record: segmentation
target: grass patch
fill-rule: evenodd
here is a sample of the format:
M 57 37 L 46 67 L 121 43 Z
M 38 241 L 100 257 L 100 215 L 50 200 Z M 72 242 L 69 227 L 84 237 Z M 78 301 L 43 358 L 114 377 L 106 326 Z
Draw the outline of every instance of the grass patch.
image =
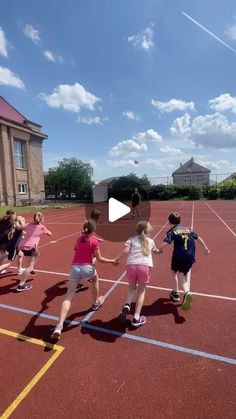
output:
M 10 209 L 14 210 L 17 214 L 32 213 L 39 211 L 41 211 L 53 209 L 68 208 L 75 207 L 81 205 L 85 205 L 78 202 L 58 201 L 55 201 L 51 202 L 47 202 L 43 204 L 32 205 L 24 206 L 16 206 L 18 207 L 10 206 L 4 206 L 0 207 L 0 218 L 4 216 L 6 211 Z

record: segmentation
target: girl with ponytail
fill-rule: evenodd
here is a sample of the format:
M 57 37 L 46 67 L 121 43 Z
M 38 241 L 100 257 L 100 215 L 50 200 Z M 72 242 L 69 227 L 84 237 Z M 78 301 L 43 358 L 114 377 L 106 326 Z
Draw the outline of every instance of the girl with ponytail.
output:
M 149 236 L 152 228 L 149 222 L 145 221 L 141 221 L 137 224 L 136 231 L 136 235 L 128 239 L 122 252 L 114 261 L 118 263 L 122 257 L 128 256 L 126 266 L 126 273 L 129 284 L 128 289 L 127 302 L 122 308 L 120 319 L 124 323 L 126 320 L 127 316 L 130 312 L 130 307 L 137 289 L 137 295 L 135 305 L 135 311 L 133 319 L 131 323 L 134 327 L 138 327 L 146 323 L 146 317 L 140 315 L 145 296 L 146 286 L 149 282 L 152 266 L 153 268 L 152 252 L 158 254 L 159 250 L 157 249 L 154 241 Z

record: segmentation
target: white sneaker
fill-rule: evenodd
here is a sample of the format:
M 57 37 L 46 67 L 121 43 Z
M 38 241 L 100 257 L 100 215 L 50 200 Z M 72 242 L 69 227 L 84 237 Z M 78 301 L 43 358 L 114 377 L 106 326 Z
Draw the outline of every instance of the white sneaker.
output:
M 61 326 L 57 325 L 53 332 L 51 336 L 51 339 L 55 340 L 59 340 L 62 332 L 62 330 Z
M 20 275 L 21 275 L 25 272 L 26 268 L 21 268 L 17 270 L 17 274 Z
M 7 271 L 6 270 L 2 270 L 0 273 L 0 275 L 5 274 Z

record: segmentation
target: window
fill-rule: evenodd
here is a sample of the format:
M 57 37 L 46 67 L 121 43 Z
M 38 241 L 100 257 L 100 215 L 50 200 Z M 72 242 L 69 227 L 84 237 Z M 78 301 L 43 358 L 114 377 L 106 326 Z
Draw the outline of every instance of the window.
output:
M 184 181 L 190 181 L 190 176 L 184 176 Z
M 25 168 L 25 164 L 24 147 L 24 142 L 19 140 L 14 140 L 14 146 L 15 160 L 16 168 L 19 169 L 23 169 Z
M 197 175 L 197 180 L 199 181 L 203 181 L 204 180 L 204 176 L 202 175 Z
M 27 194 L 27 189 L 28 191 L 27 184 L 21 183 L 20 183 L 18 185 L 18 190 L 19 194 Z

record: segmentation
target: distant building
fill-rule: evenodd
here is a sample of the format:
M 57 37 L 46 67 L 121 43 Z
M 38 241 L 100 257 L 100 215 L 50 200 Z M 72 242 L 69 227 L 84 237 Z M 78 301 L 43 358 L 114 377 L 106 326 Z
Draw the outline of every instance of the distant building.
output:
M 48 137 L 41 132 L 41 126 L 28 120 L 18 111 L 2 97 L 0 95 L 0 205 L 21 205 L 25 203 L 38 202 L 44 200 L 45 196 L 44 189 L 43 161 L 42 160 L 42 141 Z
M 184 164 L 180 163 L 180 167 L 177 169 L 172 173 L 173 180 L 173 184 L 182 185 L 190 185 L 194 184 L 205 185 L 209 185 L 210 181 L 210 170 L 194 162 L 193 156 L 190 160 L 185 163 Z
M 108 198 L 108 190 L 112 185 L 114 182 L 114 181 L 118 179 L 118 177 L 111 177 L 103 180 L 93 187 L 93 201 L 94 203 L 103 202 L 107 202 Z

